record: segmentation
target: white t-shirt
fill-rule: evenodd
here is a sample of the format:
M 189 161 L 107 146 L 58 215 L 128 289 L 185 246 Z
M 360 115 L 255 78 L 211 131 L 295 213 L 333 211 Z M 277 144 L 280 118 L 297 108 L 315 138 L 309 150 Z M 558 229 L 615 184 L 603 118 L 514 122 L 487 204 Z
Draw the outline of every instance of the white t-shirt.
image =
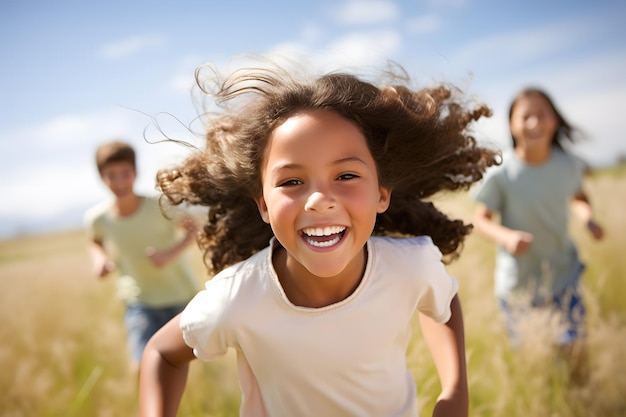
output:
M 417 416 L 416 391 L 414 380 L 406 365 L 406 352 L 411 335 L 411 319 L 417 309 L 440 323 L 448 322 L 451 314 L 450 303 L 458 289 L 458 282 L 447 273 L 441 261 L 441 253 L 429 237 L 399 238 L 373 237 L 367 242 L 368 258 L 365 273 L 357 289 L 343 301 L 321 308 L 307 308 L 294 305 L 287 299 L 272 265 L 272 250 L 278 243 L 272 238 L 270 246 L 244 261 L 226 269 L 207 282 L 206 288 L 195 297 L 182 314 L 181 327 L 186 342 L 200 359 L 209 360 L 226 352 L 229 347 L 237 351 L 239 376 L 242 393 L 241 416 L 359 416 Z

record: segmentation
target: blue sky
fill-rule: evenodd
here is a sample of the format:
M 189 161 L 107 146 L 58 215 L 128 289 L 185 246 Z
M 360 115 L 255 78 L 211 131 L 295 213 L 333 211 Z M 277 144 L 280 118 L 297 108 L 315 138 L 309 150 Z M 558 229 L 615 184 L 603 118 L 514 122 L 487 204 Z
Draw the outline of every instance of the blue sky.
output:
M 134 144 L 139 154 L 138 192 L 153 192 L 155 171 L 184 157 L 185 149 L 169 144 L 149 144 L 144 141 L 143 130 L 156 116 L 169 135 L 185 137 L 185 130 L 168 113 L 188 125 L 196 114 L 190 93 L 195 67 L 211 60 L 221 68 L 233 68 L 233 58 L 247 53 L 293 55 L 317 72 L 342 68 L 366 74 L 384 66 L 388 59 L 405 66 L 417 86 L 449 81 L 493 108 L 494 117 L 477 125 L 478 136 L 503 148 L 509 147 L 506 113 L 511 97 L 525 85 L 545 87 L 569 120 L 584 130 L 589 139 L 573 150 L 594 166 L 610 165 L 626 153 L 621 114 L 626 98 L 626 2 L 619 0 L 500 1 L 496 0 L 398 0 L 308 1 L 280 0 L 176 1 L 112 0 L 108 2 L 4 0 L 0 3 L 0 96 L 0 238 L 81 225 L 83 210 L 108 195 L 93 165 L 93 154 L 98 142 L 120 137 Z

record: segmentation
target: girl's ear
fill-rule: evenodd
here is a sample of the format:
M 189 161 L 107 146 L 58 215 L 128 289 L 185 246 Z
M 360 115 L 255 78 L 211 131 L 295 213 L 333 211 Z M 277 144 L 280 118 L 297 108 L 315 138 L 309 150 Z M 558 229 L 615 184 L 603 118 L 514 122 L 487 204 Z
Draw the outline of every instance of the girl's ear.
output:
M 379 197 L 378 208 L 377 213 L 382 213 L 386 211 L 389 206 L 391 197 L 391 190 L 385 187 L 379 186 Z
M 267 206 L 263 197 L 264 196 L 260 196 L 255 198 L 255 201 L 260 214 L 264 222 L 268 224 L 270 223 L 269 218 L 269 216 Z

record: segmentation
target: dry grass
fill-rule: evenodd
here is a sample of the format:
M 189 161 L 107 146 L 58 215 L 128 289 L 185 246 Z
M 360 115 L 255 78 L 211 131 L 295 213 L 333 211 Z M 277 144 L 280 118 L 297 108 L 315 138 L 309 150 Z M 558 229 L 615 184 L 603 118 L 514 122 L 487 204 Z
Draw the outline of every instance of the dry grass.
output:
M 2 317 L 0 355 L 0 414 L 7 417 L 85 416 L 120 417 L 136 415 L 136 386 L 128 372 L 125 337 L 122 322 L 122 307 L 115 298 L 112 281 L 97 282 L 91 278 L 83 233 L 75 232 L 18 239 L 0 242 L 0 310 Z M 465 317 L 472 416 L 522 416 L 545 417 L 562 416 L 617 417 L 626 415 L 626 359 L 624 351 L 626 336 L 626 262 L 622 254 L 625 242 L 626 218 L 621 205 L 626 199 L 626 171 L 622 169 L 591 176 L 587 185 L 598 215 L 608 232 L 604 242 L 592 242 L 580 227 L 573 224 L 572 229 L 588 267 L 584 277 L 589 329 L 588 343 L 590 374 L 585 383 L 571 384 L 560 354 L 541 342 L 541 325 L 534 327 L 525 346 L 515 351 L 510 348 L 501 324 L 497 305 L 492 293 L 493 245 L 473 235 L 468 239 L 461 259 L 448 267 L 459 280 Z M 209 365 L 194 361 L 180 416 L 238 416 L 239 397 L 233 354 Z M 429 416 L 439 389 L 439 383 L 426 348 L 420 338 L 416 320 L 415 340 L 408 354 L 410 367 L 417 380 L 422 415 Z M 453 214 L 470 220 L 472 203 L 463 195 L 438 201 Z M 199 277 L 205 275 L 197 253 L 193 252 Z

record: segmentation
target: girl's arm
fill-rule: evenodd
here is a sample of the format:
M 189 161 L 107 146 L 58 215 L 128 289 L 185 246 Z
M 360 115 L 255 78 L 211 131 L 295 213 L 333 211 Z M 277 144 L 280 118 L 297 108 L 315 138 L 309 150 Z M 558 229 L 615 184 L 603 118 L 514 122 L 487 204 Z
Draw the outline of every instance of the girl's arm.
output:
M 185 344 L 179 325 L 180 319 L 180 313 L 159 330 L 149 341 L 143 353 L 140 368 L 139 397 L 140 417 L 175 417 L 185 388 L 189 366 L 189 362 L 195 358 L 192 349 Z
M 493 213 L 483 204 L 479 204 L 475 212 L 473 223 L 477 232 L 483 236 L 504 247 L 510 253 L 514 255 L 521 255 L 527 251 L 533 239 L 533 235 L 527 232 L 508 228 L 493 220 Z
M 432 356 L 437 370 L 442 388 L 442 391 L 433 410 L 433 417 L 447 416 L 452 417 L 468 417 L 469 400 L 465 353 L 464 328 L 461 306 L 457 295 L 451 300 L 451 318 L 447 323 L 441 324 L 420 313 L 419 316 L 422 332 Z
M 588 198 L 583 192 L 580 192 L 573 197 L 572 206 L 572 210 L 577 216 L 586 226 L 589 231 L 595 239 L 602 239 L 604 233 L 603 229 L 593 218 L 592 208 Z

